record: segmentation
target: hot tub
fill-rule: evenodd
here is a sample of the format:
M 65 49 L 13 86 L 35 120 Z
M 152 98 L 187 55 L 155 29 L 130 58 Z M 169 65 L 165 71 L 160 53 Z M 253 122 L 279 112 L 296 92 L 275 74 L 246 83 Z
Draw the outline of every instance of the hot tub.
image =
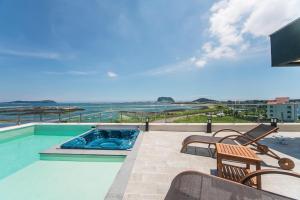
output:
M 137 129 L 121 129 L 115 130 L 111 129 L 94 129 L 90 131 L 61 145 L 62 150 L 63 149 L 92 149 L 113 150 L 127 150 L 132 148 L 138 135 L 141 132 Z

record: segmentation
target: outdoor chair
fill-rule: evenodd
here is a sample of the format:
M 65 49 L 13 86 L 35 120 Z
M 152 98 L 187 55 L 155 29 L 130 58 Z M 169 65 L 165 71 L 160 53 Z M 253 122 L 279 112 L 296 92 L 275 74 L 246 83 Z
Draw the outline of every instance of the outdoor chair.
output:
M 252 146 L 252 149 L 261 153 L 269 156 L 278 160 L 278 165 L 279 163 L 280 168 L 287 170 L 293 169 L 295 165 L 291 159 L 287 158 L 281 158 L 267 146 L 259 143 L 258 141 L 275 132 L 280 128 L 269 125 L 260 124 L 254 128 L 244 133 L 242 133 L 236 130 L 230 129 L 223 129 L 216 132 L 211 136 L 192 135 L 185 138 L 182 144 L 181 152 L 185 152 L 189 144 L 195 143 L 199 143 L 208 144 L 208 149 L 210 156 L 214 157 L 214 152 L 210 149 L 211 145 L 215 145 L 217 143 L 223 143 L 235 145 Z M 234 132 L 238 134 L 236 134 L 223 137 L 216 137 L 217 134 L 224 131 Z
M 210 175 L 195 171 L 186 171 L 181 173 L 176 176 L 173 180 L 166 196 L 164 200 L 216 200 L 220 199 L 225 200 L 242 199 L 255 200 L 253 199 L 284 200 L 288 200 L 293 199 L 288 197 L 270 192 L 250 187 L 245 184 L 253 177 L 265 174 L 282 174 L 296 177 L 300 179 L 300 175 L 289 171 L 267 170 L 260 170 L 247 175 L 240 183 L 233 182 L 225 179 Z

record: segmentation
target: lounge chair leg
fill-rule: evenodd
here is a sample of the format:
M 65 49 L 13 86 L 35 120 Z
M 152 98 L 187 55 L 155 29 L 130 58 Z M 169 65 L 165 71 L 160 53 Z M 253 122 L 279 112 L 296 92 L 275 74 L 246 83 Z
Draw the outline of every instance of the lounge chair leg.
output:
M 288 158 L 280 158 L 278 161 L 278 165 L 279 165 L 281 169 L 288 170 L 290 170 L 294 168 L 295 166 L 294 162 L 290 159 Z
M 263 154 L 267 154 L 269 150 L 269 147 L 265 145 L 261 145 L 261 144 L 257 146 L 257 150 Z
M 213 155 L 213 156 L 211 157 L 216 158 L 216 150 L 214 150 Z
M 183 153 L 187 151 L 187 146 L 186 145 L 182 146 L 182 147 L 180 152 Z
M 215 156 L 216 151 L 213 152 L 210 147 L 211 145 L 210 143 L 208 146 L 208 149 L 210 157 L 214 158 Z
M 268 146 L 259 144 L 257 147 L 257 151 L 261 153 L 269 156 L 278 160 L 278 165 L 279 165 L 281 169 L 288 170 L 290 170 L 294 168 L 295 166 L 294 161 L 288 158 L 281 158 L 275 153 L 270 149 L 269 148 Z

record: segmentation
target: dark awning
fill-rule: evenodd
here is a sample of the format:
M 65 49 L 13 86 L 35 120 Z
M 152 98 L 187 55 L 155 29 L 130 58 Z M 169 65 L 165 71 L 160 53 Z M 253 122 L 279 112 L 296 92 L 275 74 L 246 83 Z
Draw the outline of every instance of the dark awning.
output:
M 272 62 L 272 66 L 300 66 L 300 18 L 296 19 L 296 20 L 284 27 L 274 33 L 270 35 L 271 41 L 271 50 Z

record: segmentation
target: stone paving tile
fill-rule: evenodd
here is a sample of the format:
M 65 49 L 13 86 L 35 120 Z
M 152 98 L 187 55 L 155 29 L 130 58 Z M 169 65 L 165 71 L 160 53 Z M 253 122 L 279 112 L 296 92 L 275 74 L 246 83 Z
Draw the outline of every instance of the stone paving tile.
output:
M 204 156 L 180 153 L 182 141 L 187 135 L 195 134 L 208 135 L 204 133 L 174 132 L 163 132 L 155 131 L 145 133 L 144 137 L 135 162 L 125 193 L 124 200 L 156 200 L 163 199 L 169 188 L 171 182 L 176 175 L 181 172 L 187 170 L 195 170 L 210 174 L 211 172 L 216 170 L 216 160 L 207 156 L 209 155 L 207 151 L 206 145 L 195 145 L 198 146 L 190 151 Z M 297 184 L 299 187 L 300 181 L 298 180 L 287 180 L 287 183 L 292 183 L 289 187 L 283 188 L 279 186 L 274 186 L 274 181 L 280 182 L 282 177 L 274 176 L 263 178 L 263 187 L 274 192 L 281 190 L 283 194 L 291 196 L 295 198 L 300 198 L 300 193 L 297 189 Z M 266 156 L 261 156 L 270 169 L 270 167 L 278 167 L 277 160 L 271 158 Z M 280 153 L 280 155 L 289 157 L 293 159 L 297 167 L 294 171 L 300 172 L 300 160 L 290 156 Z M 296 146 L 292 149 L 295 151 L 300 151 Z M 292 134 L 296 135 L 294 133 L 287 133 L 287 135 Z M 300 137 L 299 133 L 296 137 Z
M 130 194 L 130 193 L 123 199 L 126 200 L 163 200 L 165 195 L 153 194 L 142 194 L 144 195 L 136 194 Z

